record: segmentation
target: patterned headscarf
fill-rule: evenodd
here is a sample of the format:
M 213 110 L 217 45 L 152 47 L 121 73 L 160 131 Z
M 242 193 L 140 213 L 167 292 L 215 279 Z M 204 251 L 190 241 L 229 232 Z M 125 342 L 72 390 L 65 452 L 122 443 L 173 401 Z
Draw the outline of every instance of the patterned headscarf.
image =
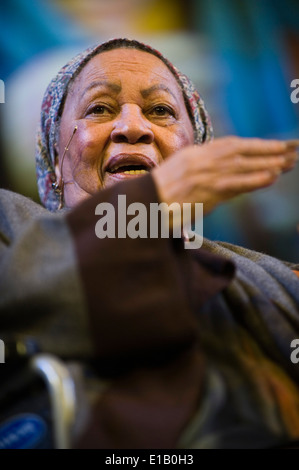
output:
M 193 126 L 194 132 L 194 143 L 199 144 L 208 141 L 212 138 L 212 128 L 209 116 L 207 112 L 203 101 L 190 80 L 187 76 L 183 74 L 156 50 L 135 40 L 123 39 L 113 39 L 104 43 L 91 47 L 79 54 L 63 67 L 49 85 L 44 96 L 41 111 L 41 119 L 40 126 L 37 133 L 36 152 L 36 165 L 38 189 L 41 201 L 45 207 L 51 211 L 57 210 L 59 205 L 59 196 L 55 191 L 52 186 L 56 179 L 54 170 L 55 160 L 55 155 L 54 146 L 58 128 L 69 86 L 85 65 L 91 58 L 101 52 L 121 47 L 132 48 L 148 52 L 161 59 L 173 74 L 182 90 L 187 110 Z

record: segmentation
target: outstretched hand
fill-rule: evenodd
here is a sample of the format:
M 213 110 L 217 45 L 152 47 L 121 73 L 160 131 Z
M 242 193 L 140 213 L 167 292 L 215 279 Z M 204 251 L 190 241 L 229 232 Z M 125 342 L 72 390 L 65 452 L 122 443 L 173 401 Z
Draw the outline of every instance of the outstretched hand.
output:
M 280 174 L 293 168 L 297 159 L 297 149 L 299 145 L 299 141 L 289 141 L 267 140 L 252 138 L 241 138 L 232 136 L 215 139 L 214 141 L 201 145 L 188 146 L 174 154 L 157 167 L 151 171 L 161 200 L 169 205 L 175 202 L 182 203 L 203 203 L 204 214 L 209 213 L 220 204 L 238 195 L 272 185 L 278 179 Z

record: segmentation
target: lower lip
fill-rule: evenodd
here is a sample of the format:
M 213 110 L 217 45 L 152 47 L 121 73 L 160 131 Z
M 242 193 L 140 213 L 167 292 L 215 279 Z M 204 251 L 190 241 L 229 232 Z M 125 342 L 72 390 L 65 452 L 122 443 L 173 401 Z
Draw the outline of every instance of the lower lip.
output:
M 148 173 L 147 170 L 146 172 L 136 173 L 127 173 L 123 172 L 115 173 L 106 173 L 105 177 L 105 181 L 110 180 L 117 180 L 117 181 L 121 180 L 128 179 L 144 175 Z

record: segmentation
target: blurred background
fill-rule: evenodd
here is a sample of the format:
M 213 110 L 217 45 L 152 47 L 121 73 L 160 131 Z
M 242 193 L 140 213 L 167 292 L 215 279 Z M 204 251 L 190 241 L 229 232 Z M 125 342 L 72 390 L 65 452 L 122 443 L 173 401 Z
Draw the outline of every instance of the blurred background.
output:
M 299 76 L 299 0 L 293 0 L 187 0 L 30 0 L 11 0 L 0 4 L 0 78 L 5 83 L 5 103 L 0 103 L 0 186 L 21 193 L 38 201 L 35 179 L 34 153 L 36 128 L 43 94 L 50 80 L 69 59 L 88 46 L 115 37 L 136 38 L 157 48 L 194 81 L 209 110 L 217 137 L 228 134 L 251 137 L 299 139 L 299 104 L 291 103 L 291 81 Z M 289 261 L 299 262 L 299 166 L 283 177 L 274 187 L 240 197 L 220 207 L 204 220 L 204 236 L 214 240 L 222 240 L 259 250 Z

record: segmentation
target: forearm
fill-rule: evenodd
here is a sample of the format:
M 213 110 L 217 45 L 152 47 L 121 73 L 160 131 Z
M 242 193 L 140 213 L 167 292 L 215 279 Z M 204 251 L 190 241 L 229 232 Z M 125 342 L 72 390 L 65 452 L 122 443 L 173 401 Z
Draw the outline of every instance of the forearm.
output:
M 181 240 L 168 238 L 111 238 L 99 239 L 95 234 L 95 225 L 99 217 L 94 215 L 96 205 L 104 201 L 113 202 L 118 217 L 116 199 L 119 194 L 126 195 L 127 206 L 133 202 L 141 202 L 150 212 L 150 204 L 159 202 L 154 181 L 150 174 L 102 191 L 68 214 L 67 219 L 75 241 L 81 276 L 88 301 L 88 308 L 98 356 L 123 361 L 128 357 L 138 359 L 146 358 L 179 348 L 196 340 L 199 326 L 194 313 L 208 299 L 223 289 L 232 279 L 232 270 L 226 271 L 227 262 L 220 259 L 209 254 L 197 252 L 197 260 L 184 246 Z M 200 278 L 200 286 L 193 284 L 193 274 Z
M 117 217 L 117 199 L 119 194 L 126 195 L 128 205 L 132 202 L 141 202 L 148 209 L 151 202 L 159 202 L 152 176 L 148 175 L 102 191 L 64 215 L 51 215 L 46 212 L 22 225 L 9 242 L 1 244 L 0 265 L 1 272 L 0 291 L 1 332 L 37 337 L 44 350 L 68 357 L 81 356 L 96 357 L 100 360 L 125 361 L 128 357 L 140 359 L 166 353 L 191 343 L 197 339 L 198 324 L 193 312 L 209 298 L 221 290 L 230 282 L 231 276 L 218 270 L 213 256 L 198 250 L 196 262 L 181 241 L 161 238 L 98 238 L 95 233 L 95 226 L 99 218 L 95 213 L 96 206 L 102 202 L 110 202 L 115 208 Z M 200 279 L 200 289 L 196 289 L 192 282 L 193 270 Z

